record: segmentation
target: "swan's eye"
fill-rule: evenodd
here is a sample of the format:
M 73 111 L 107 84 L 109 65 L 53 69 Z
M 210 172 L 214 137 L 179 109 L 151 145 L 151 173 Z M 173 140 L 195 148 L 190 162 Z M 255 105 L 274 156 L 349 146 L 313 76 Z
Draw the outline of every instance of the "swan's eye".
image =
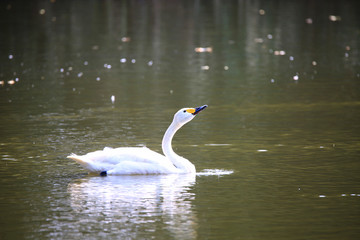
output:
M 184 114 L 186 111 L 187 110 L 183 110 Z

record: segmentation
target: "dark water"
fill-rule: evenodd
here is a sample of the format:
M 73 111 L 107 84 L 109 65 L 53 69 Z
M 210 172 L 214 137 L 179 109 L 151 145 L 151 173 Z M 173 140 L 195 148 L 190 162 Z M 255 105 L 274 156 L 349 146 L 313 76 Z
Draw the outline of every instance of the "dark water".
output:
M 360 235 L 360 57 L 360 9 L 358 1 L 57 1 L 1 1 L 0 6 L 0 150 L 0 239 L 288 239 L 358 239 Z M 178 108 L 208 104 L 208 108 L 176 134 L 173 144 L 176 152 L 192 161 L 200 174 L 194 176 L 130 176 L 108 177 L 89 176 L 81 167 L 65 157 L 73 152 L 81 154 L 108 146 L 112 147 L 144 145 L 161 153 L 161 138 Z

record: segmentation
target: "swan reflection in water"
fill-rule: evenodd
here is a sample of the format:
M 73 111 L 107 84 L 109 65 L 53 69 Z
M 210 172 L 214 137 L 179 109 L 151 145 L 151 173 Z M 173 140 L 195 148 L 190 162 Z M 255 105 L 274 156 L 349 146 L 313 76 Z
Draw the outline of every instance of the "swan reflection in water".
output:
M 92 231 L 96 232 L 100 231 L 109 232 L 120 237 L 132 238 L 149 236 L 148 234 L 155 234 L 155 231 L 166 231 L 162 234 L 170 235 L 176 239 L 191 239 L 196 238 L 197 219 L 192 210 L 192 202 L 195 198 L 195 194 L 190 191 L 196 180 L 196 174 L 171 174 L 167 175 L 135 175 L 127 176 L 87 177 L 82 179 L 78 179 L 68 185 L 68 190 L 72 207 L 76 213 L 81 215 L 79 219 L 78 226 L 80 231 Z

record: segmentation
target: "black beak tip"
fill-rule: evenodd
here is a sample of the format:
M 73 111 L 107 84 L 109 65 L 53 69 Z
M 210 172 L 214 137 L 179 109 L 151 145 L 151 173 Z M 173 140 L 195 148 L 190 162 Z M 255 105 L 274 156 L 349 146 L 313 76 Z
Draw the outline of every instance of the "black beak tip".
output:
M 208 105 L 204 105 L 196 108 L 194 113 L 192 114 L 194 115 L 198 114 L 198 113 L 208 107 Z

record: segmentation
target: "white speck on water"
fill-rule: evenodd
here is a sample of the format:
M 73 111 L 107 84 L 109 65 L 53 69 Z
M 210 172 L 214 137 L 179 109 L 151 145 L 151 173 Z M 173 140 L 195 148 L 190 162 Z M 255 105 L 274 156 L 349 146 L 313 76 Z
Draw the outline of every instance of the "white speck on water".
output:
M 153 65 L 153 61 L 149 61 L 148 64 L 148 66 L 152 66 Z
M 46 13 L 45 9 L 40 9 L 39 13 L 40 15 L 44 15 Z
M 111 102 L 114 103 L 115 101 L 115 96 L 113 94 L 111 97 Z
M 11 53 L 8 57 L 10 60 L 14 58 L 14 57 Z
M 268 152 L 268 150 L 264 149 L 258 149 L 257 152 Z
M 343 197 L 347 196 L 347 194 L 341 194 L 342 198 Z
M 88 65 L 88 61 L 84 61 L 84 65 L 87 66 Z
M 319 195 L 319 198 L 325 198 L 327 196 L 325 195 Z
M 97 76 L 96 81 L 100 81 L 101 80 L 99 76 L 98 78 Z
M 253 40 L 257 43 L 262 43 L 265 41 L 261 38 L 256 38 Z
M 298 81 L 299 80 L 299 76 L 298 75 L 294 75 L 296 76 L 293 76 L 293 80 Z
M 329 20 L 333 22 L 340 21 L 341 21 L 341 17 L 340 16 L 330 15 L 329 16 Z
M 132 63 L 136 63 L 136 59 L 132 59 L 131 61 Z
M 312 61 L 312 65 L 315 66 L 317 65 L 317 62 L 316 61 Z
M 72 71 L 73 69 L 73 67 L 68 67 L 68 71 Z
M 273 39 L 273 36 L 270 34 L 268 34 L 267 37 L 269 39 Z
M 313 22 L 312 18 L 306 18 L 305 21 L 307 24 L 312 24 Z
M 201 66 L 201 70 L 209 70 L 210 67 L 207 65 L 203 66 Z
M 79 78 L 83 76 L 83 72 L 79 72 L 77 75 Z
M 222 144 L 210 143 L 212 144 L 205 144 L 205 146 L 230 146 L 233 144 L 224 144 L 226 143 Z
M 127 61 L 127 59 L 125 58 L 121 58 L 120 61 L 122 63 L 126 63 Z
M 14 83 L 16 82 L 12 79 L 13 80 L 9 80 L 7 83 L 10 85 L 16 84 Z
M 286 51 L 282 50 L 276 50 L 272 53 L 274 53 L 274 55 L 278 56 L 282 56 L 286 55 Z
M 121 40 L 123 42 L 130 42 L 131 40 L 131 38 L 129 37 L 122 37 Z
M 224 70 L 228 71 L 227 70 L 230 68 L 228 66 L 224 66 Z
M 74 88 L 71 90 L 75 92 L 76 90 L 76 88 Z
M 63 73 L 64 72 L 64 68 L 60 68 L 60 72 Z
M 294 57 L 292 56 L 290 56 L 289 59 L 290 61 L 294 61 Z
M 271 83 L 275 83 L 275 80 L 273 79 L 270 80 Z
M 201 176 L 208 176 L 215 175 L 220 177 L 222 175 L 229 175 L 233 173 L 235 171 L 231 170 L 215 169 L 205 169 L 200 172 L 197 172 L 196 175 Z

